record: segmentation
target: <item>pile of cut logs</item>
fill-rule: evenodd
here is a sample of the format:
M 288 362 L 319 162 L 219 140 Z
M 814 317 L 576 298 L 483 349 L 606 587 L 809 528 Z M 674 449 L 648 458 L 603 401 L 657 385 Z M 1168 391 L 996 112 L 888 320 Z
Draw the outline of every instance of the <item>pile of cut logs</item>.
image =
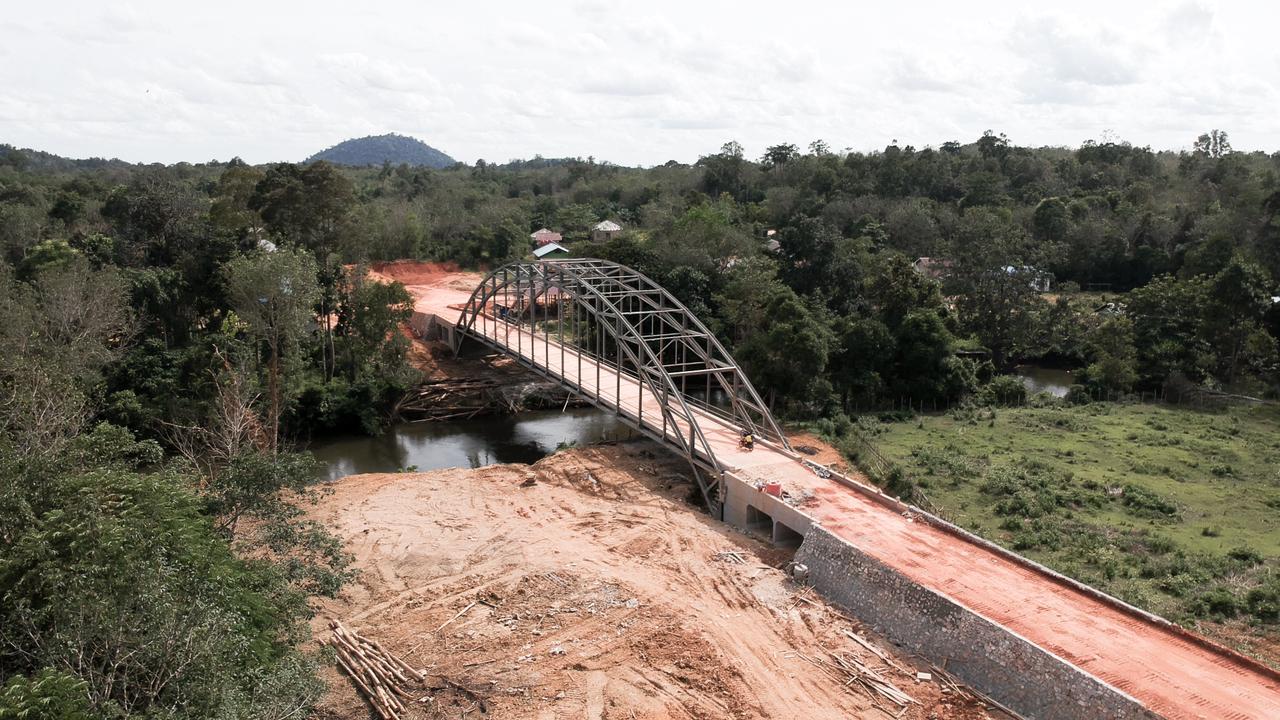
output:
M 426 381 L 407 393 L 394 408 L 395 416 L 415 421 L 431 421 L 467 419 L 492 411 L 494 403 L 491 395 L 501 384 L 498 380 L 483 378 L 448 378 Z
M 336 650 L 339 667 L 348 675 L 371 704 L 382 720 L 400 720 L 406 709 L 402 699 L 415 699 L 410 688 L 424 684 L 425 675 L 385 649 L 379 642 L 366 638 L 344 626 L 341 622 L 334 620 L 330 624 L 334 634 L 326 643 Z

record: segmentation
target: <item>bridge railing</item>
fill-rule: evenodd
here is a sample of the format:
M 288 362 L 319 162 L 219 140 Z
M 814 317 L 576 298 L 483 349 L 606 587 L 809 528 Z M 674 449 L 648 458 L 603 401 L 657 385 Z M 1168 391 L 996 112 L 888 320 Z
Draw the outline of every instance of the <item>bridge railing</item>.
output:
M 737 364 L 705 326 L 685 306 L 650 279 L 629 268 L 603 260 L 574 260 L 513 263 L 491 272 L 473 292 L 458 323 L 459 331 L 511 356 L 532 369 L 567 386 L 594 403 L 618 414 L 648 435 L 678 448 L 690 461 L 709 509 L 720 515 L 722 467 L 702 426 L 711 420 L 717 427 L 743 428 L 782 447 L 790 448 L 784 435 Z

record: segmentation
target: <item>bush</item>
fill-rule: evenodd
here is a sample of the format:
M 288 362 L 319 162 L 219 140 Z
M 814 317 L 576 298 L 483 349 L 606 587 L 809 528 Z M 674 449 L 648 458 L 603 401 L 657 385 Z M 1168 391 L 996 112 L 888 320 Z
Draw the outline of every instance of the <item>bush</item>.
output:
M 1067 403 L 1073 405 L 1085 405 L 1091 403 L 1093 400 L 1087 387 L 1081 384 L 1072 384 L 1069 388 L 1067 393 L 1064 398 Z
M 1193 600 L 1189 607 L 1190 612 L 1198 617 L 1210 617 L 1222 619 L 1236 617 L 1241 609 L 1241 602 L 1228 588 L 1218 586 L 1201 594 Z
M 1280 581 L 1274 581 L 1270 584 L 1250 590 L 1246 597 L 1246 604 L 1251 615 L 1265 623 L 1275 623 L 1280 622 Z
M 10 678 L 0 693 L 0 720 L 89 720 L 91 714 L 86 682 L 66 673 L 45 668 L 33 677 L 18 675 Z
M 1011 375 L 1001 375 L 994 378 L 979 390 L 977 401 L 980 405 L 1009 407 L 1025 405 L 1027 398 L 1027 388 L 1019 377 Z
M 1126 484 L 1123 488 L 1121 502 L 1129 513 L 1137 517 L 1149 519 L 1173 519 L 1179 516 L 1179 509 L 1176 504 L 1160 495 L 1143 487 L 1132 484 Z
M 1230 550 L 1227 554 L 1229 558 L 1243 563 L 1247 565 L 1256 565 L 1262 563 L 1262 557 L 1257 551 L 1251 548 L 1242 546 Z
M 1038 518 L 1057 513 L 1062 508 L 1091 506 L 1100 507 L 1105 501 L 1105 495 L 1099 491 L 1092 491 L 1074 483 L 1069 476 L 1057 473 L 1045 465 L 1032 461 L 1016 467 L 1007 465 L 993 468 L 981 488 L 982 493 L 998 498 L 995 508 L 998 515 L 1031 518 Z

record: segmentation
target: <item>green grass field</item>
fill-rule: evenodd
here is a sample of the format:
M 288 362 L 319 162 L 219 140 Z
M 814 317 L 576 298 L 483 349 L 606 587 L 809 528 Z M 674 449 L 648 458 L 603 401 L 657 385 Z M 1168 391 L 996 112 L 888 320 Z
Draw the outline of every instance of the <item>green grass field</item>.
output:
M 1072 576 L 1173 619 L 1189 623 L 1204 619 L 1244 624 L 1271 635 L 1280 616 L 1280 407 L 1241 407 L 1215 413 L 1161 405 L 1096 403 L 1089 405 L 959 410 L 892 423 L 863 418 L 859 431 L 902 471 L 897 486 L 914 484 L 948 519 Z

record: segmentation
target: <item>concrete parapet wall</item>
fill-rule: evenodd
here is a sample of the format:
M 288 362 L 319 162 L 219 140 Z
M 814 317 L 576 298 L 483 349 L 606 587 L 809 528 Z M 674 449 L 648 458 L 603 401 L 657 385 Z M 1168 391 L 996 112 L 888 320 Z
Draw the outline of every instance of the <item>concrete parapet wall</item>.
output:
M 816 524 L 809 529 L 794 559 L 808 566 L 810 581 L 828 600 L 844 608 L 899 645 L 942 666 L 973 687 L 1029 719 L 1078 720 L 1157 718 L 1134 698 L 1080 670 L 1015 633 L 944 596 L 917 583 Z
M 769 517 L 770 527 L 766 533 L 771 541 L 778 543 L 788 537 L 787 531 L 801 535 L 805 535 L 813 524 L 812 518 L 776 497 L 763 492 L 737 477 L 732 473 L 725 473 L 724 478 L 725 488 L 724 511 L 723 520 L 734 527 L 751 531 L 750 509 L 754 508 Z

